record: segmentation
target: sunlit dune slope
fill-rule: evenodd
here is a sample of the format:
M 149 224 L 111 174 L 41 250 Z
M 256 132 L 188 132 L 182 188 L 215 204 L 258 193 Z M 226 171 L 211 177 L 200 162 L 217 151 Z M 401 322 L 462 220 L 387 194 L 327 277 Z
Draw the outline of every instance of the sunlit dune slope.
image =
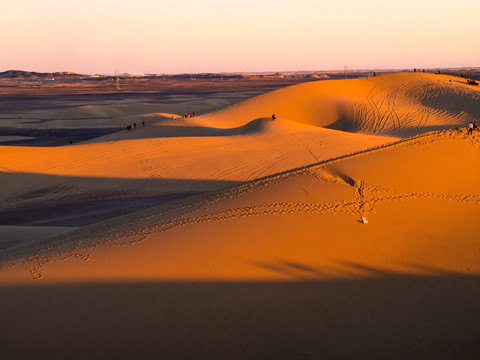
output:
M 78 115 L 97 115 L 99 124 L 110 121 L 136 120 L 138 125 L 131 131 L 124 130 L 71 146 L 55 147 L 24 147 L 2 146 L 0 156 L 0 182 L 6 186 L 0 187 L 0 210 L 7 219 L 10 210 L 27 209 L 40 209 L 46 206 L 70 206 L 77 203 L 112 199 L 143 198 L 175 194 L 190 194 L 221 189 L 281 172 L 377 147 L 413 133 L 420 133 L 433 129 L 461 126 L 468 120 L 475 119 L 480 113 L 478 90 L 463 83 L 463 79 L 422 73 L 400 73 L 361 79 L 311 82 L 288 87 L 241 102 L 210 114 L 185 119 L 169 112 L 157 112 L 162 108 L 159 104 L 143 107 L 138 104 L 109 104 L 55 109 L 59 120 L 46 120 L 80 122 Z M 23 223 L 9 219 L 5 224 L 18 225 Z M 119 116 L 108 120 L 107 116 Z M 277 119 L 270 118 L 274 112 Z M 72 116 L 70 120 L 60 120 Z
M 315 127 L 284 120 L 256 119 L 236 128 L 224 129 L 201 127 L 180 119 L 165 122 L 160 126 L 138 127 L 134 130 L 113 134 L 102 142 L 60 147 L 23 147 L 3 146 L 0 157 L 0 181 L 7 185 L 0 188 L 1 209 L 26 206 L 40 206 L 58 201 L 70 203 L 83 199 L 118 198 L 132 196 L 143 196 L 174 193 L 188 193 L 215 190 L 283 171 L 384 144 L 396 140 L 391 138 L 348 133 Z
M 21 249 L 5 251 L 2 255 L 4 269 L 0 273 L 0 283 L 39 282 L 170 280 L 300 280 L 383 275 L 397 273 L 424 274 L 456 273 L 479 274 L 480 245 L 475 221 L 480 215 L 480 139 L 479 135 L 469 136 L 452 130 L 431 133 L 403 141 L 399 144 L 251 182 L 235 188 L 103 222 L 39 243 L 36 249 Z M 361 223 L 361 216 L 368 218 L 368 224 Z
M 297 122 L 344 131 L 405 137 L 433 130 L 465 126 L 468 121 L 472 120 L 476 121 L 480 113 L 480 90 L 465 83 L 465 79 L 450 76 L 421 73 L 397 73 L 360 79 L 321 81 L 305 83 L 280 89 L 230 106 L 202 117 L 203 123 L 221 127 L 241 126 L 247 120 L 273 115 Z

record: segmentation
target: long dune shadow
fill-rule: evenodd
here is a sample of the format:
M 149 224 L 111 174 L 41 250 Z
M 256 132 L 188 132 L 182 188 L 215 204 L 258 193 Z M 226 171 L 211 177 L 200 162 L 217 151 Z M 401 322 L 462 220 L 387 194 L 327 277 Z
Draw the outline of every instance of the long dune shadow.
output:
M 0 287 L 0 345 L 3 359 L 48 359 L 57 358 L 80 359 L 354 359 L 471 359 L 480 357 L 480 278 L 476 276 L 413 276 L 400 275 L 366 279 L 298 282 L 264 282 L 260 283 L 236 282 L 188 282 L 110 283 L 71 285 L 42 285 L 40 281 L 36 286 L 14 286 Z
M 153 131 L 147 126 L 148 131 L 148 138 L 169 138 L 192 137 L 222 137 L 254 134 L 263 131 L 270 120 L 269 118 L 259 118 L 246 122 L 246 124 L 237 127 L 229 128 L 220 128 L 205 126 L 173 125 L 164 125 L 156 126 Z M 135 129 L 127 133 L 128 139 L 145 138 L 145 133 Z M 169 119 L 165 119 L 167 122 Z
M 128 197 L 109 199 L 100 199 L 96 200 L 65 202 L 65 201 L 55 204 L 49 204 L 16 209 L 9 209 L 5 211 L 0 211 L 0 225 L 49 226 L 79 227 L 88 225 L 112 218 L 164 204 L 170 202 L 187 198 L 199 193 L 179 193 L 159 195 Z
M 186 137 L 206 137 L 223 136 L 227 136 L 232 135 L 231 129 L 224 129 L 211 127 L 195 126 L 184 126 L 166 125 L 163 125 L 155 127 L 155 131 L 150 133 L 152 138 L 163 138 Z M 135 130 L 128 134 L 130 138 L 136 138 L 137 133 L 139 138 L 143 138 L 143 133 L 137 132 Z
M 18 128 L 11 127 L 9 128 L 0 128 L 0 145 L 7 146 L 23 146 L 42 147 L 65 146 L 70 144 L 70 140 L 74 144 L 93 139 L 120 131 L 124 128 L 115 127 L 109 128 L 69 128 L 47 129 L 40 129 Z M 30 139 L 14 140 L 6 140 L 2 141 L 2 136 L 14 136 L 27 137 Z
M 155 138 L 194 137 L 211 137 L 230 136 L 251 134 L 262 130 L 263 126 L 269 119 L 265 118 L 260 118 L 249 121 L 244 125 L 232 128 L 219 128 L 204 126 L 172 125 L 160 125 L 153 128 L 149 125 L 145 128 L 138 122 L 138 127 L 128 131 L 122 127 L 100 128 L 72 128 L 52 129 L 8 128 L 0 128 L 0 145 L 7 146 L 28 146 L 45 147 L 64 146 L 72 144 L 76 144 L 91 140 L 114 133 L 122 133 L 130 139 L 145 138 L 145 132 L 141 130 L 148 130 L 148 138 Z M 2 136 L 10 137 L 13 136 L 24 137 L 26 139 L 2 140 Z M 167 121 L 171 119 L 155 120 L 158 121 Z M 133 124 L 134 121 L 129 121 Z
M 72 176 L 49 175 L 32 173 L 12 173 L 0 172 L 0 183 L 11 184 L 23 184 L 18 188 L 12 185 L 9 192 L 0 197 L 1 204 L 0 211 L 0 225 L 47 226 L 63 226 L 74 227 L 83 226 L 175 201 L 203 193 L 217 190 L 240 184 L 238 181 L 162 178 L 153 168 L 149 169 L 152 177 L 140 179 L 84 177 Z

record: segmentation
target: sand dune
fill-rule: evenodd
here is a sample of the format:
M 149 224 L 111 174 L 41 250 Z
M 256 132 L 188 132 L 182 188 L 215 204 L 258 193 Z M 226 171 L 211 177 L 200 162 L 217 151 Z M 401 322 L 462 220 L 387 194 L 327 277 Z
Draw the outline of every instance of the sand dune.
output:
M 258 185 L 253 181 L 244 186 L 257 189 L 260 198 L 268 197 L 272 190 L 264 191 L 261 184 L 272 182 L 270 175 L 280 173 L 375 148 L 396 142 L 398 138 L 352 133 L 321 127 L 338 123 L 339 112 L 333 118 L 334 109 L 341 109 L 340 103 L 351 104 L 352 123 L 368 125 L 374 134 L 384 132 L 378 126 L 378 113 L 363 113 L 365 119 L 360 121 L 356 114 L 364 104 L 361 95 L 384 97 L 381 104 L 387 104 L 393 96 L 399 101 L 390 103 L 399 114 L 408 112 L 398 104 L 406 104 L 410 98 L 410 116 L 422 117 L 420 107 L 429 108 L 434 116 L 416 125 L 416 131 L 427 131 L 435 125 L 445 127 L 474 115 L 478 105 L 473 103 L 480 92 L 447 77 L 427 74 L 408 74 L 404 73 L 365 79 L 306 83 L 278 90 L 228 107 L 215 113 L 183 120 L 168 113 L 146 113 L 147 118 L 158 118 L 147 127 L 139 126 L 133 131 L 124 131 L 78 145 L 52 148 L 2 147 L 1 176 L 10 185 L 0 190 L 3 213 L 26 208 L 39 209 L 53 205 L 90 201 L 184 193 L 189 194 L 217 190 L 247 181 L 264 178 Z M 361 205 L 350 204 L 349 195 L 361 196 L 363 180 L 371 176 L 378 177 L 374 184 L 366 184 L 381 195 L 385 185 L 392 189 L 388 196 L 396 198 L 395 191 L 403 191 L 407 198 L 414 197 L 422 187 L 421 198 L 434 191 L 436 184 L 449 184 L 448 197 L 475 196 L 475 183 L 478 179 L 477 169 L 462 177 L 470 182 L 438 180 L 454 172 L 459 175 L 467 169 L 467 157 L 475 169 L 474 151 L 460 150 L 451 144 L 452 149 L 432 154 L 420 147 L 409 159 L 420 163 L 415 165 L 396 155 L 400 150 L 380 151 L 396 166 L 384 173 L 374 166 L 356 165 L 363 169 L 359 178 L 342 169 L 330 174 L 320 171 L 298 177 L 299 185 L 288 175 L 279 176 L 288 180 L 303 201 L 291 199 L 291 188 L 282 184 L 277 192 L 273 192 L 266 205 L 261 203 L 228 205 L 235 209 L 244 206 L 253 211 L 288 213 L 296 211 L 294 205 L 282 205 L 288 198 L 309 213 L 330 213 L 322 206 L 303 204 L 313 193 L 319 196 L 318 203 L 349 204 L 339 214 L 345 216 L 358 207 L 369 214 L 370 201 Z M 405 119 L 395 124 L 391 113 L 383 120 L 386 132 L 407 133 L 414 127 Z M 476 138 L 453 132 L 435 134 L 406 141 L 410 143 L 432 138 L 462 139 L 461 143 L 476 142 Z M 277 119 L 252 116 L 270 103 L 278 105 Z M 461 168 L 453 170 L 444 165 L 444 160 L 456 158 Z M 240 217 L 236 212 L 229 214 L 222 206 L 221 218 Z M 430 179 L 427 188 L 414 179 Z M 473 193 L 459 191 L 459 187 L 469 188 Z M 413 182 L 411 190 L 399 188 Z M 456 94 L 453 101 L 445 101 L 452 94 Z M 363 156 L 375 160 L 377 155 Z
M 465 80 L 450 76 L 416 73 L 399 73 L 361 79 L 325 81 L 306 83 L 285 88 L 250 99 L 205 116 L 205 122 L 219 126 L 240 125 L 244 119 L 252 119 L 273 114 L 290 120 L 322 127 L 353 132 L 404 137 L 422 133 L 426 131 L 455 127 L 462 127 L 471 120 L 477 120 L 476 116 L 480 110 L 480 91 L 466 84 Z
M 11 181 L 13 174 L 17 174 L 15 183 L 0 192 L 1 210 L 6 211 L 19 207 L 48 205 L 63 198 L 64 203 L 89 200 L 93 197 L 103 199 L 210 191 L 381 145 L 407 135 L 437 129 L 461 126 L 479 112 L 478 90 L 461 83 L 459 79 L 441 75 L 401 73 L 363 79 L 323 81 L 301 84 L 285 88 L 232 105 L 213 113 L 184 120 L 179 116 L 168 112 L 150 112 L 162 107 L 154 104 L 134 105 L 135 109 L 126 104 L 87 105 L 68 110 L 58 109 L 58 116 L 74 116 L 69 120 L 50 120 L 60 122 L 74 121 L 80 115 L 93 114 L 99 118 L 93 121 L 102 126 L 137 121 L 137 128 L 133 131 L 122 131 L 70 146 L 60 147 L 3 147 L 0 168 L 3 181 Z M 137 114 L 133 117 L 124 115 L 110 119 L 101 116 L 123 113 Z M 38 175 L 42 175 L 42 185 L 35 182 Z M 271 113 L 276 113 L 277 121 L 270 120 Z M 148 126 L 140 126 L 144 120 Z
M 40 254 L 29 266 L 30 272 L 7 270 L 1 273 L 2 281 L 23 281 L 42 275 L 45 281 L 170 280 L 232 279 L 239 280 L 272 280 L 317 279 L 371 275 L 370 268 L 381 272 L 434 273 L 438 271 L 460 273 L 479 274 L 478 260 L 480 253 L 473 221 L 479 214 L 480 195 L 478 191 L 480 142 L 478 136 L 472 137 L 448 131 L 429 134 L 374 151 L 277 175 L 222 192 L 215 196 L 189 200 L 163 208 L 157 208 L 66 234 L 52 241 L 68 248 L 58 255 L 59 247 L 46 242 Z M 369 225 L 359 223 L 361 216 L 368 216 Z M 91 260 L 87 262 L 77 260 L 80 255 Z M 298 269 L 287 264 L 303 264 Z M 348 264 L 358 264 L 360 268 L 353 268 Z
M 161 125 L 142 127 L 137 125 L 137 129 L 113 134 L 87 144 L 61 147 L 3 147 L 0 168 L 0 178 L 12 185 L 0 189 L 1 210 L 43 206 L 62 201 L 73 208 L 75 202 L 138 196 L 155 196 L 165 194 L 194 193 L 215 190 L 257 178 L 383 144 L 396 139 L 347 133 L 304 125 L 280 119 L 274 123 L 269 119 L 254 120 L 242 126 L 231 129 L 201 127 L 180 119 L 176 120 L 160 120 Z
M 94 225 L 29 246 L 3 252 L 0 275 L 2 308 L 11 309 L 1 314 L 1 343 L 7 358 L 27 358 L 41 348 L 43 358 L 59 355 L 77 358 L 133 357 L 140 352 L 146 356 L 177 359 L 208 357 L 216 359 L 242 357 L 250 359 L 337 358 L 353 359 L 365 353 L 370 358 L 448 358 L 478 356 L 478 305 L 480 248 L 475 220 L 480 214 L 478 185 L 480 160 L 480 138 L 447 131 L 431 133 L 399 144 L 251 182 L 239 187 L 145 211 Z M 29 344 L 11 340 L 19 333 Z M 359 223 L 361 215 L 368 218 L 369 224 Z
M 42 357 L 97 358 L 115 357 L 190 358 L 304 359 L 331 358 L 460 358 L 480 355 L 478 344 L 479 325 L 480 249 L 476 220 L 480 215 L 480 134 L 451 129 L 479 116 L 479 91 L 462 84 L 459 79 L 425 74 L 396 74 L 366 79 L 307 83 L 285 88 L 230 106 L 213 113 L 184 120 L 148 110 L 149 126 L 111 134 L 80 145 L 51 148 L 2 147 L 0 170 L 2 209 L 39 208 L 71 198 L 89 200 L 122 198 L 126 193 L 137 197 L 186 192 L 202 194 L 97 223 L 30 244 L 0 250 L 0 306 L 10 310 L 0 314 L 0 344 L 9 358 L 28 358 L 42 348 Z

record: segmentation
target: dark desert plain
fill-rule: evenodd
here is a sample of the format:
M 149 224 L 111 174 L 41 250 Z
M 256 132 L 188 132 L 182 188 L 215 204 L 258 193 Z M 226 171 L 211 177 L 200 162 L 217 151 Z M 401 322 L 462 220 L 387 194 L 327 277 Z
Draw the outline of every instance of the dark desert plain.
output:
M 466 81 L 479 79 L 479 68 L 467 69 L 429 69 L 424 72 L 389 71 L 325 72 L 92 77 L 69 73 L 46 74 L 10 71 L 0 74 L 0 359 L 480 359 L 480 132 L 467 133 L 468 122 L 480 122 L 480 87 Z

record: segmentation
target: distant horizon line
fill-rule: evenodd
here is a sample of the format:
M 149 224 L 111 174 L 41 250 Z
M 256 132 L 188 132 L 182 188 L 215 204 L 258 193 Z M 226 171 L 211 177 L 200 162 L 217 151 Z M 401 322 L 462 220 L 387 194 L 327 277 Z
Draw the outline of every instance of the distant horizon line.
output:
M 159 73 L 152 73 L 128 72 L 128 71 L 116 73 L 103 73 L 95 72 L 97 73 L 66 71 L 41 71 L 31 70 L 9 69 L 0 71 L 0 73 L 13 72 L 35 73 L 42 74 L 50 74 L 57 73 L 64 74 L 87 75 L 97 75 L 108 76 L 123 75 L 127 74 L 132 75 L 183 75 L 206 74 L 273 74 L 278 73 L 282 74 L 287 73 L 321 73 L 353 71 L 361 72 L 372 71 L 399 71 L 412 70 L 415 68 L 347 68 L 345 69 L 319 70 L 279 70 L 257 71 L 230 71 L 212 72 L 208 71 L 198 72 Z M 420 67 L 416 69 L 433 70 L 443 70 L 480 69 L 480 66 L 459 66 L 457 67 Z

